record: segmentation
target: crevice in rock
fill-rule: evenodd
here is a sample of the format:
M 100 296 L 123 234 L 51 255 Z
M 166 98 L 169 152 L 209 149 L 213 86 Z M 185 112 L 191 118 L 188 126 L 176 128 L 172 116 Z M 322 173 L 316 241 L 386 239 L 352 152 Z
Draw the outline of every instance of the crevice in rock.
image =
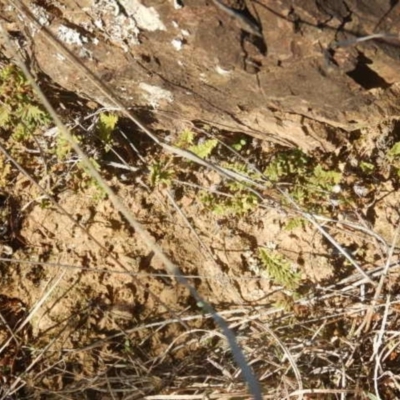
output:
M 348 72 L 347 75 L 351 78 L 358 84 L 367 90 L 375 88 L 386 88 L 391 85 L 387 82 L 378 74 L 367 65 L 373 62 L 362 53 L 359 53 L 357 59 L 357 63 L 354 69 Z

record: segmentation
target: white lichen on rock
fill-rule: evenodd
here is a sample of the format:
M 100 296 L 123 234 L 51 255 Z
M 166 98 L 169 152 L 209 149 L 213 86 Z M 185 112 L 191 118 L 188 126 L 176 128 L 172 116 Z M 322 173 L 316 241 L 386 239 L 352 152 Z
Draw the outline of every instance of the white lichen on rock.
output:
M 165 26 L 161 20 L 159 15 L 153 7 L 147 7 L 136 0 L 131 0 L 127 1 L 121 0 L 94 0 L 90 14 L 95 16 L 93 23 L 99 32 L 106 36 L 108 40 L 128 51 L 130 46 L 140 44 L 139 37 L 140 29 L 150 31 L 161 30 L 165 30 Z
M 157 86 L 150 85 L 146 83 L 143 82 L 139 84 L 139 88 L 145 91 L 145 97 L 147 101 L 152 107 L 157 108 L 159 107 L 161 101 L 166 101 L 170 103 L 173 101 L 173 96 L 171 92 Z
M 50 20 L 49 15 L 45 9 L 35 4 L 32 4 L 31 9 L 32 13 L 36 18 L 41 25 L 43 26 L 47 26 L 50 24 Z
M 153 7 L 147 7 L 142 4 L 137 0 L 119 0 L 120 3 L 124 8 L 127 14 L 133 18 L 134 18 L 137 23 L 138 27 L 144 30 L 150 31 L 163 30 L 167 30 L 163 22 L 162 22 L 158 13 Z
M 182 50 L 183 44 L 183 40 L 179 38 L 176 38 L 171 41 L 172 46 L 178 51 Z
M 68 27 L 64 25 L 60 25 L 58 28 L 57 33 L 58 38 L 63 42 L 67 44 L 81 46 L 83 46 L 84 43 L 88 43 L 88 38 L 80 34 L 78 31 Z

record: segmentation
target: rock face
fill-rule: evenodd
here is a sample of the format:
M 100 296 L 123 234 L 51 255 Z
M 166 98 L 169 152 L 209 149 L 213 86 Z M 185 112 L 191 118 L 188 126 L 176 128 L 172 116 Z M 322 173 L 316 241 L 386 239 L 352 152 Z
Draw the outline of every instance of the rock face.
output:
M 400 115 L 400 40 L 393 36 L 354 43 L 354 39 L 377 32 L 395 33 L 400 19 L 400 6 L 386 0 L 321 0 L 298 2 L 287 0 L 236 1 L 232 0 L 63 0 L 56 1 L 38 0 L 25 3 L 33 15 L 116 93 L 126 106 L 152 113 L 154 127 L 174 129 L 183 121 L 202 121 L 225 130 L 240 131 L 279 143 L 297 146 L 305 150 L 331 150 L 352 131 L 375 126 Z M 37 27 L 21 11 L 18 0 L 10 0 L 1 6 L 6 29 L 12 32 L 17 24 L 21 32 L 27 35 L 27 48 L 41 70 L 62 86 L 104 104 L 109 104 L 102 94 L 55 48 L 49 44 L 45 30 Z M 261 36 L 250 32 L 249 23 L 262 29 Z

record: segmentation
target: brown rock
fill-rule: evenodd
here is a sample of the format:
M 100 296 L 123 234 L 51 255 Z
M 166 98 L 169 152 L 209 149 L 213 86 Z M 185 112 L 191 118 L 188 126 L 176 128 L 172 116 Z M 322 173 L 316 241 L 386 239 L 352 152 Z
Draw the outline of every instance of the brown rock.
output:
M 94 73 L 117 94 L 127 107 L 144 107 L 153 113 L 157 123 L 153 127 L 173 128 L 182 120 L 203 121 L 227 130 L 245 132 L 256 137 L 300 147 L 306 151 L 317 149 L 331 150 L 352 131 L 368 126 L 375 126 L 398 116 L 400 111 L 399 82 L 399 41 L 395 38 L 383 38 L 340 47 L 335 44 L 379 31 L 395 32 L 400 18 L 400 7 L 391 8 L 386 0 L 294 2 L 290 1 L 224 2 L 260 22 L 263 38 L 252 35 L 243 30 L 237 20 L 208 0 L 185 0 L 183 7 L 174 6 L 178 1 L 140 0 L 61 0 L 55 6 L 44 0 L 27 4 L 31 12 Z M 18 23 L 22 32 L 28 32 L 28 44 L 41 70 L 62 86 L 103 104 L 110 104 L 103 94 L 56 49 L 49 44 L 45 30 L 36 28 L 26 16 L 16 17 L 20 12 L 2 5 L 8 24 Z

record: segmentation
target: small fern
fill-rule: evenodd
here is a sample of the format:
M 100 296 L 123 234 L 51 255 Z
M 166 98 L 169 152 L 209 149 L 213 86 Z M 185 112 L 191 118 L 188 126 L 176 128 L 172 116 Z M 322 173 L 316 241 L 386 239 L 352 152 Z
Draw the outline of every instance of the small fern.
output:
M 211 155 L 212 151 L 216 148 L 218 144 L 218 140 L 216 139 L 209 139 L 203 141 L 196 145 L 193 145 L 189 147 L 189 151 L 193 152 L 195 154 L 199 157 L 203 159 L 205 159 Z
M 339 195 L 340 191 L 340 183 L 343 178 L 342 173 L 329 169 L 325 169 L 313 159 L 299 150 L 291 150 L 281 152 L 276 154 L 265 169 L 264 173 L 272 183 L 285 183 L 288 191 L 295 202 L 311 212 L 324 213 L 331 204 L 331 200 L 335 192 L 335 202 L 346 202 L 345 198 Z
M 195 136 L 194 132 L 188 129 L 185 129 L 180 133 L 178 138 L 175 144 L 178 147 L 186 149 L 192 145 L 193 145 Z
M 12 137 L 17 141 L 31 140 L 31 136 L 39 128 L 46 126 L 50 121 L 50 117 L 36 100 L 33 92 L 28 82 L 20 70 L 15 66 L 11 64 L 4 67 L 0 70 L 0 128 L 12 133 Z
M 306 224 L 307 221 L 302 217 L 293 217 L 295 218 L 291 218 L 286 222 L 285 227 L 284 229 L 287 231 L 291 231 L 297 228 L 304 228 Z
M 268 165 L 264 170 L 264 174 L 273 182 L 290 178 L 294 178 L 304 176 L 306 175 L 309 169 L 310 160 L 308 156 L 304 154 L 301 150 L 296 149 L 283 152 L 276 154 L 272 161 Z
M 149 182 L 152 187 L 155 187 L 159 185 L 170 186 L 172 179 L 174 175 L 174 170 L 170 166 L 168 161 L 157 161 L 150 165 L 149 168 L 150 173 L 149 176 Z
M 327 171 L 323 169 L 321 165 L 317 165 L 313 170 L 313 174 L 308 180 L 308 184 L 315 185 L 318 189 L 327 190 L 332 190 L 333 186 L 339 184 L 342 178 L 342 174 L 338 172 L 332 171 Z
M 73 150 L 71 145 L 67 138 L 63 135 L 64 134 L 59 133 L 56 138 L 56 144 L 53 150 L 53 152 L 56 156 L 58 161 L 63 161 L 67 160 L 70 156 Z M 74 140 L 78 143 L 80 143 L 81 139 L 75 135 L 73 135 Z
M 211 193 L 207 192 L 200 192 L 200 201 L 209 209 L 215 214 L 221 216 L 238 215 L 242 215 L 247 213 L 255 209 L 259 205 L 259 200 L 257 196 L 247 190 L 239 190 L 234 193 L 232 197 L 226 197 L 215 195 Z
M 110 151 L 114 143 L 113 142 L 112 135 L 117 125 L 119 118 L 116 114 L 110 113 L 101 113 L 97 122 L 96 126 L 96 130 L 98 134 L 104 145 L 104 149 L 106 153 Z
M 218 139 L 202 139 L 204 138 L 199 139 L 197 144 L 195 144 L 195 133 L 192 131 L 187 129 L 182 131 L 179 136 L 175 143 L 176 146 L 190 151 L 197 155 L 199 158 L 205 159 L 210 156 L 212 152 L 218 145 Z
M 292 267 L 290 262 L 281 255 L 275 251 L 270 250 L 265 248 L 259 248 L 259 256 L 262 264 L 269 278 L 273 279 L 278 285 L 281 285 L 290 290 L 296 290 L 299 286 L 301 277 L 299 273 L 294 271 Z

